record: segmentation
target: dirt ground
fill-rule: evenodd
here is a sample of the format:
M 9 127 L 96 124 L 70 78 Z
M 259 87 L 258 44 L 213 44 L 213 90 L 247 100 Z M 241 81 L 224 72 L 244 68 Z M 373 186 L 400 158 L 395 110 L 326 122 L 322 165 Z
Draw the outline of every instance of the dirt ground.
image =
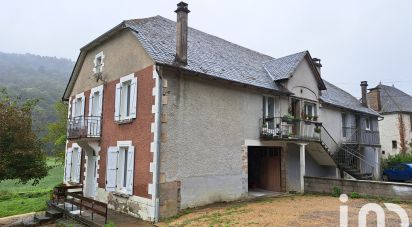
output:
M 167 220 L 159 224 L 159 226 L 289 226 L 339 226 L 339 214 L 340 206 L 344 204 L 337 198 L 330 196 L 307 195 L 303 196 L 299 195 L 293 196 L 261 199 L 256 201 L 245 202 L 223 203 L 199 209 L 187 210 L 179 217 Z M 383 201 L 368 199 L 350 199 L 343 205 L 347 205 L 349 210 L 349 226 L 358 226 L 358 214 L 361 207 L 368 203 L 376 203 L 384 207 L 383 203 L 392 201 Z M 400 226 L 400 221 L 398 216 L 394 213 L 389 211 L 385 207 L 385 226 Z M 400 203 L 396 203 L 406 210 L 409 217 L 412 217 L 412 204 Z M 376 226 L 376 214 L 370 213 L 367 218 L 368 222 L 368 226 Z

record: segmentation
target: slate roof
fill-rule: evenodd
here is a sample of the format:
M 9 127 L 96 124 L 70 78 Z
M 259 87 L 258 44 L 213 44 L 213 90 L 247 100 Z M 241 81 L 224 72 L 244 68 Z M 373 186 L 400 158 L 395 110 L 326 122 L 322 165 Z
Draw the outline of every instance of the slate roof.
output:
M 382 109 L 380 112 L 384 114 L 385 113 L 402 112 L 411 112 L 412 114 L 412 97 L 406 93 L 392 86 L 382 85 L 381 84 L 374 88 L 376 88 L 380 89 L 381 103 Z
M 353 110 L 359 112 L 373 115 L 377 116 L 381 116 L 378 113 L 369 108 L 363 106 L 358 99 L 357 99 L 353 96 L 347 92 L 332 84 L 324 80 L 323 80 L 325 84 L 327 89 L 321 92 L 321 94 L 320 99 L 325 103 L 335 106 L 347 109 Z
M 269 61 L 264 63 L 264 67 L 269 74 L 273 80 L 277 81 L 278 80 L 288 79 L 295 70 L 299 64 L 308 53 L 308 51 L 305 51 L 293 54 L 283 57 L 275 59 Z
M 188 32 L 188 62 L 186 66 L 179 66 L 189 70 L 202 73 L 215 77 L 231 81 L 242 83 L 273 90 L 287 92 L 287 91 L 275 83 L 263 67 L 263 63 L 274 60 L 274 58 L 232 43 L 217 37 L 189 27 Z M 176 22 L 160 16 L 156 16 L 148 18 L 130 20 L 124 21 L 125 25 L 135 31 L 134 33 L 152 58 L 158 63 L 172 65 L 174 64 L 176 49 L 175 42 L 176 36 Z

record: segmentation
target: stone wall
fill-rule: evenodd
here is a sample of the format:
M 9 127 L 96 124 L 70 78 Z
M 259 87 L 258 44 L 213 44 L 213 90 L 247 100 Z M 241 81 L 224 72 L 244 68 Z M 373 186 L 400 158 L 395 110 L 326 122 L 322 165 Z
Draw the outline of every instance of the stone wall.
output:
M 335 186 L 341 189 L 342 193 L 350 194 L 352 192 L 356 192 L 362 195 L 368 195 L 373 196 L 393 198 L 397 198 L 405 200 L 412 200 L 412 184 L 406 183 L 385 182 L 377 181 L 356 180 L 342 179 L 331 178 L 313 177 L 309 177 L 305 176 L 305 193 L 323 193 L 330 194 Z

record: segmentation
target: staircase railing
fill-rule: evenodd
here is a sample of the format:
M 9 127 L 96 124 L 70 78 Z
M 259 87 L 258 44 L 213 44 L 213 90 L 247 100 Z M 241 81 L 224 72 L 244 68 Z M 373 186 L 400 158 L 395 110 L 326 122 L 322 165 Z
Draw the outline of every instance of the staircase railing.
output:
M 322 126 L 321 135 L 321 141 L 328 149 L 328 151 L 337 163 L 339 165 L 342 167 L 351 168 L 358 168 L 361 173 L 369 173 L 374 174 L 375 169 L 375 165 L 370 162 L 371 161 L 366 160 L 366 157 L 358 152 L 353 150 L 347 146 L 340 146 L 331 135 L 324 126 Z

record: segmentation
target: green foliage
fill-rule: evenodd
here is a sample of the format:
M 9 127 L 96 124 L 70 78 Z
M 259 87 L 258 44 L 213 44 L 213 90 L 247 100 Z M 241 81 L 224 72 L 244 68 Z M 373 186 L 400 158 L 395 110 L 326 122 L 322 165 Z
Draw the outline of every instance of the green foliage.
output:
M 382 166 L 383 168 L 387 168 L 389 165 L 397 163 L 412 163 L 412 153 L 410 152 L 406 152 L 408 153 L 402 153 L 394 155 L 389 155 L 387 159 L 383 159 L 382 162 Z
M 4 88 L 0 92 L 0 180 L 17 179 L 24 184 L 33 179 L 33 184 L 37 184 L 39 180 L 47 176 L 48 170 L 46 163 L 46 158 L 44 153 L 41 149 L 41 143 L 32 129 L 32 122 L 31 113 L 37 102 L 36 100 L 28 99 L 23 101 L 20 97 L 13 97 L 8 95 Z
M 333 197 L 339 197 L 341 194 L 341 189 L 340 188 L 335 186 L 335 188 L 334 186 L 331 193 Z
M 21 214 L 31 212 L 43 211 L 46 207 L 45 202 L 50 199 L 50 194 L 53 187 L 62 181 L 63 175 L 63 165 L 59 165 L 52 168 L 49 175 L 40 181 L 38 185 L 34 186 L 30 184 L 18 184 L 19 180 L 5 180 L 0 183 L 0 218 L 7 216 Z M 51 165 L 55 165 L 55 161 L 51 159 L 47 159 L 47 163 Z
M 46 135 L 44 136 L 43 141 L 52 144 L 52 149 L 53 153 L 59 162 L 63 163 L 64 161 L 66 137 L 67 123 L 67 115 L 68 107 L 65 103 L 61 102 L 57 102 L 56 104 L 55 102 L 55 108 L 57 115 L 57 120 L 53 122 L 48 124 L 47 127 L 48 131 Z
M 356 192 L 352 192 L 350 195 L 350 198 L 357 199 L 357 198 L 361 198 L 361 195 L 360 194 Z
M 117 226 L 113 223 L 115 222 L 109 221 L 108 223 L 103 226 L 108 227 L 115 227 Z

